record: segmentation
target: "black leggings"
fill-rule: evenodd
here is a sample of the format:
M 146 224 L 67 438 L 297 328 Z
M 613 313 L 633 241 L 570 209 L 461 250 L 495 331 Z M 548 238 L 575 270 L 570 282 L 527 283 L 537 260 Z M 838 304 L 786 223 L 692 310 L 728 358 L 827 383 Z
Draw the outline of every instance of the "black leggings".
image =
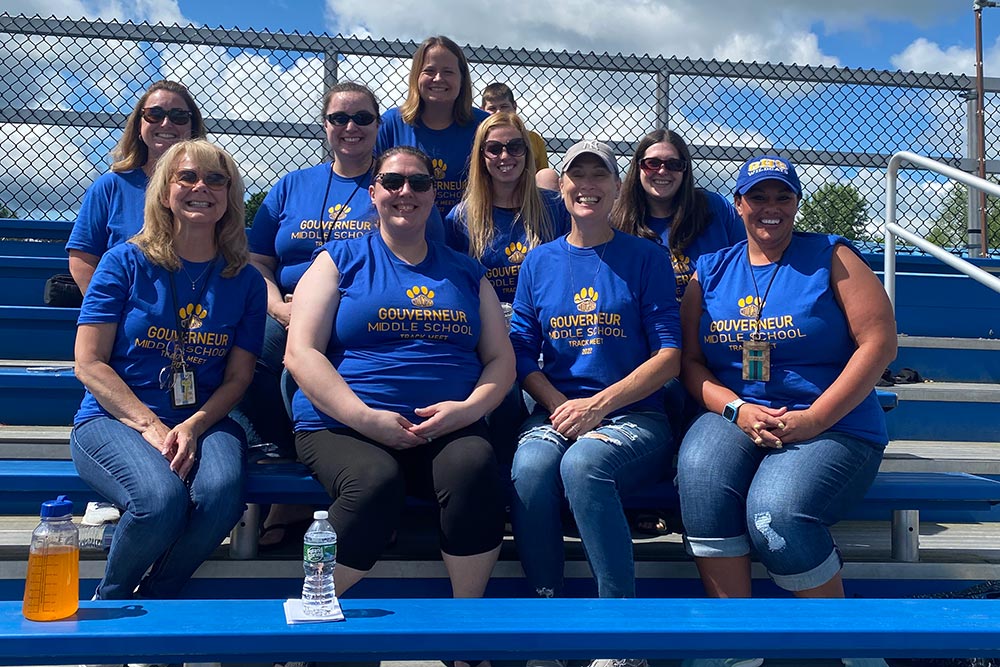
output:
M 440 512 L 439 536 L 441 550 L 449 555 L 466 556 L 487 552 L 500 545 L 503 534 L 505 498 L 498 465 L 482 424 L 478 423 L 412 449 L 396 450 L 377 443 L 350 429 L 333 429 L 297 432 L 295 439 L 298 456 L 311 470 L 334 500 L 330 508 L 330 520 L 338 534 L 338 561 L 351 568 L 366 571 L 373 567 L 398 525 L 406 494 L 438 502 Z

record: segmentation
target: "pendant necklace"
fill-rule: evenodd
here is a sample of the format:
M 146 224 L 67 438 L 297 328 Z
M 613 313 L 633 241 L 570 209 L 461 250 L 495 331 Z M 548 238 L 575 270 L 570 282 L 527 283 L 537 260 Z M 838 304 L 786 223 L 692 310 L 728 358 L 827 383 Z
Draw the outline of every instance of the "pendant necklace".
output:
M 755 313 L 748 313 L 751 317 L 755 317 L 755 321 L 748 339 L 741 344 L 742 354 L 742 380 L 761 381 L 766 382 L 770 380 L 770 362 L 771 344 L 760 331 L 760 325 L 762 312 L 780 266 L 780 258 L 775 264 L 775 268 L 762 298 L 754 274 L 748 247 L 747 252 L 748 267 L 754 287 L 756 299 L 754 306 Z
M 214 264 L 214 260 L 208 263 L 204 270 L 197 277 L 192 279 L 190 273 L 188 272 L 183 260 L 181 260 L 181 267 L 191 285 L 191 291 L 195 291 L 197 283 L 204 277 Z

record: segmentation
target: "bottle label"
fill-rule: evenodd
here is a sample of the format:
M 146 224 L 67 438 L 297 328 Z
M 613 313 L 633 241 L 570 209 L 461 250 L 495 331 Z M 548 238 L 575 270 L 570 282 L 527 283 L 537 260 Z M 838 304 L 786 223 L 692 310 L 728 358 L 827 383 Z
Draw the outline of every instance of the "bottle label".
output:
M 316 545 L 304 544 L 303 560 L 309 563 L 332 562 L 336 561 L 336 544 L 322 545 Z

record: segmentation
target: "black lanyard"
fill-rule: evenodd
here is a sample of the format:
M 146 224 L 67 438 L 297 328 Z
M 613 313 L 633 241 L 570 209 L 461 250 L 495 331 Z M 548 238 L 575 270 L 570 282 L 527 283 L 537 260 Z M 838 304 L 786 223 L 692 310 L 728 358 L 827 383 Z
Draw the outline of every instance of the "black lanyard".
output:
M 348 205 L 360 188 L 366 174 L 370 175 L 371 169 L 374 163 L 374 157 L 366 173 L 356 177 L 359 179 L 351 193 L 345 201 L 341 204 L 341 208 L 331 222 L 329 229 L 325 226 L 326 203 L 329 191 L 331 189 L 333 174 L 333 165 L 331 164 L 330 174 L 329 174 L 325 192 L 323 197 L 321 213 L 319 218 L 322 226 L 324 246 L 329 240 L 329 238 L 336 224 L 346 209 Z
M 180 314 L 180 306 L 178 301 L 175 280 L 175 272 L 171 271 L 169 274 L 169 278 L 175 321 L 177 329 L 177 345 L 181 363 L 186 363 L 184 344 L 185 335 L 190 329 L 187 327 L 183 326 Z M 201 305 L 201 301 L 207 289 L 207 287 L 211 279 L 214 267 L 218 259 L 217 255 L 212 261 L 207 272 L 205 282 L 193 303 L 197 305 Z M 191 313 L 188 318 L 189 326 L 192 317 L 195 313 Z

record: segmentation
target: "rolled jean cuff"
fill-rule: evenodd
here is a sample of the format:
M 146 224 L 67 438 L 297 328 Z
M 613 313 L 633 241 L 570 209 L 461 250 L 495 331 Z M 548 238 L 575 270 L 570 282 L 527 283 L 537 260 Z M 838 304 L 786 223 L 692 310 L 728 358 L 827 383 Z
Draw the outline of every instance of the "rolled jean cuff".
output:
M 703 538 L 684 535 L 683 540 L 687 553 L 694 557 L 712 558 L 733 557 L 741 557 L 749 554 L 751 549 L 751 543 L 748 535 L 744 534 L 740 536 L 720 538 Z
M 826 559 L 818 566 L 800 574 L 781 575 L 771 572 L 767 573 L 779 587 L 787 591 L 796 592 L 816 588 L 826 583 L 839 573 L 842 568 L 842 561 L 838 550 L 834 549 Z

